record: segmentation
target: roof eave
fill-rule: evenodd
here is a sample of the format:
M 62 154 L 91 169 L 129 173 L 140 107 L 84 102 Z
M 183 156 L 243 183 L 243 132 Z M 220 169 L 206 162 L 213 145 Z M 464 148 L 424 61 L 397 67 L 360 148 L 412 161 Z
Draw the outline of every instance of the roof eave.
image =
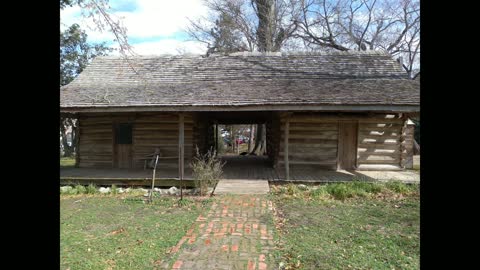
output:
M 121 106 L 103 105 L 90 105 L 68 106 L 61 106 L 59 110 L 63 113 L 102 112 L 181 112 L 236 111 L 320 111 L 331 112 L 335 111 L 342 112 L 395 112 L 399 113 L 416 112 L 420 112 L 420 105 L 390 105 L 382 104 L 374 105 L 370 104 L 364 105 L 339 105 L 334 104 L 332 105 L 246 105 L 224 106 L 198 105 L 165 106 L 145 105 L 134 106 L 130 105 Z

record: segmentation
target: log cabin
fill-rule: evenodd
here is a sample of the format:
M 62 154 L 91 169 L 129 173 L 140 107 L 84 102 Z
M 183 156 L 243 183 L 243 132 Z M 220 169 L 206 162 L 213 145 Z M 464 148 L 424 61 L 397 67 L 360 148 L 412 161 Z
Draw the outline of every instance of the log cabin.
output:
M 413 126 L 408 118 L 420 112 L 420 82 L 409 78 L 398 62 L 385 51 L 350 51 L 324 53 L 238 53 L 206 56 L 140 56 L 127 59 L 111 56 L 95 58 L 75 80 L 61 88 L 61 115 L 77 118 L 79 122 L 76 158 L 76 166 L 80 168 L 144 168 L 145 156 L 160 148 L 164 160 L 161 165 L 177 169 L 181 178 L 197 147 L 204 152 L 215 146 L 215 127 L 219 124 L 266 124 L 268 166 L 284 171 L 287 180 L 291 167 L 300 166 L 329 170 L 404 170 L 412 167 L 413 143 Z

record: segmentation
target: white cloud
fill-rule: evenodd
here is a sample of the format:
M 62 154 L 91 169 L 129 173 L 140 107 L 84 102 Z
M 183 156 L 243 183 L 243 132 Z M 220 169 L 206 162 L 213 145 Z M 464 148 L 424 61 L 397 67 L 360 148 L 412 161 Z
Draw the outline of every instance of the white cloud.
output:
M 80 16 L 81 10 L 78 6 L 75 6 L 71 7 L 67 7 L 62 10 L 61 11 L 60 16 L 61 14 L 61 30 L 63 30 L 67 27 L 68 27 L 74 23 L 79 23 L 78 17 Z
M 133 45 L 133 51 L 139 55 L 152 55 L 169 54 L 174 55 L 187 53 L 196 54 L 205 54 L 207 49 L 204 44 L 196 41 L 181 41 L 173 39 L 166 39 L 158 41 L 150 42 L 146 42 L 138 43 Z M 118 50 L 113 53 L 115 55 L 119 55 Z M 118 48 L 118 44 L 112 47 Z
M 139 9 L 132 13 L 120 12 L 116 15 L 125 17 L 124 22 L 128 29 L 129 35 L 134 38 L 139 37 L 168 36 L 178 31 L 182 31 L 187 26 L 188 22 L 187 17 L 194 18 L 206 13 L 206 11 L 200 0 L 186 0 L 176 1 L 166 0 L 162 1 L 156 0 L 138 0 L 137 3 Z
M 130 39 L 137 39 L 157 37 L 167 37 L 184 30 L 188 23 L 187 17 L 192 19 L 204 15 L 207 11 L 200 0 L 136 0 L 136 10 L 129 12 L 112 12 L 114 16 L 122 19 L 124 25 L 127 29 L 127 34 Z M 61 11 L 61 20 L 63 24 L 70 25 L 75 22 L 79 24 L 87 33 L 90 41 L 94 42 L 109 41 L 113 41 L 113 35 L 108 32 L 101 33 L 87 28 L 94 28 L 93 22 L 89 19 L 82 18 L 80 14 L 80 8 L 76 7 L 68 7 Z M 111 5 L 114 6 L 115 0 L 111 0 Z

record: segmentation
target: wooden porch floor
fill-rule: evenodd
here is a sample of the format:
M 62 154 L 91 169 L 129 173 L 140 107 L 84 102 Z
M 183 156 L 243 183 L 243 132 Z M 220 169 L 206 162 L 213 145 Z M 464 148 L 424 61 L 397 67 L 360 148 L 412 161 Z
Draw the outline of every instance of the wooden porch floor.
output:
M 411 171 L 338 171 L 309 168 L 303 168 L 291 166 L 290 171 L 290 180 L 302 182 L 336 182 L 351 181 L 352 179 L 375 180 L 388 180 L 395 179 L 406 182 L 420 182 L 419 174 Z M 226 161 L 224 168 L 224 172 L 223 179 L 243 179 L 254 180 L 285 181 L 284 169 L 275 169 L 269 166 L 267 158 L 259 156 L 225 156 L 221 158 Z M 152 179 L 152 169 L 114 169 L 70 168 L 60 168 L 60 178 L 63 182 L 73 180 L 109 180 L 107 181 L 121 180 L 125 181 L 142 180 L 146 181 Z M 157 169 L 156 175 L 156 179 L 173 180 L 178 181 L 178 169 L 163 169 Z M 192 181 L 192 170 L 185 165 L 185 179 Z

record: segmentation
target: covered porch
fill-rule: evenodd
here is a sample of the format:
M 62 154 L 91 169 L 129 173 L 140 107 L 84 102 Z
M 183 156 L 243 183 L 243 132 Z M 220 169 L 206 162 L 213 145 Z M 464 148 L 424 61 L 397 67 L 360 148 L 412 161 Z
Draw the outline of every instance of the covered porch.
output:
M 86 184 L 93 183 L 97 185 L 140 186 L 146 186 L 151 185 L 152 173 L 152 169 L 130 169 L 108 168 L 101 169 L 97 168 L 82 168 L 69 167 L 60 169 L 60 174 L 61 184 L 68 184 L 75 183 Z M 344 182 L 359 179 L 369 181 L 384 181 L 394 179 L 410 183 L 418 183 L 420 180 L 420 175 L 416 172 L 407 170 L 405 171 L 360 171 L 332 170 L 316 169 L 312 167 L 290 166 L 290 181 L 294 181 L 298 183 L 305 182 L 325 183 L 332 182 Z M 264 156 L 226 156 L 221 158 L 226 162 L 222 179 L 239 180 L 263 180 L 285 182 L 285 169 L 273 168 L 269 165 L 268 157 Z M 156 171 L 156 186 L 180 186 L 179 173 L 178 169 L 172 168 L 161 168 Z M 192 171 L 189 166 L 185 166 L 184 176 L 185 186 L 189 187 L 193 187 L 193 182 Z

